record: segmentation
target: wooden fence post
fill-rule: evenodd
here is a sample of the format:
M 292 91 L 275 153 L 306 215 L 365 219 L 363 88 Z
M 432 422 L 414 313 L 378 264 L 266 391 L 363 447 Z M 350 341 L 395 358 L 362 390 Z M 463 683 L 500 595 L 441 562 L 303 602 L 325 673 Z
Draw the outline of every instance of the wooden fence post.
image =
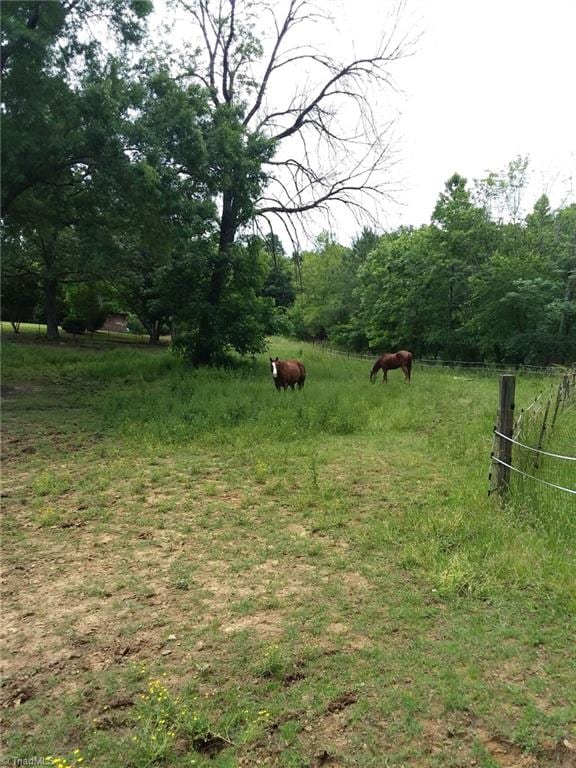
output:
M 506 374 L 500 377 L 499 402 L 496 431 L 509 438 L 513 437 L 515 399 L 515 376 Z M 498 460 L 510 465 L 512 464 L 512 443 L 508 440 L 496 435 L 494 454 Z M 499 462 L 495 462 L 495 489 L 501 494 L 506 492 L 509 485 L 510 469 Z
M 555 405 L 553 416 L 551 424 L 551 429 L 554 428 L 560 404 L 561 404 L 563 392 L 563 382 L 561 381 L 558 386 L 558 388 Z
M 565 403 L 569 400 L 570 396 L 570 377 L 566 372 L 563 377 L 563 403 Z
M 550 408 L 551 404 L 551 400 L 549 399 L 546 406 L 544 413 L 543 421 L 538 440 L 537 447 L 537 451 L 534 458 L 534 466 L 535 468 L 539 467 L 541 454 L 539 452 L 542 448 L 544 440 L 546 430 L 547 426 L 547 421 Z

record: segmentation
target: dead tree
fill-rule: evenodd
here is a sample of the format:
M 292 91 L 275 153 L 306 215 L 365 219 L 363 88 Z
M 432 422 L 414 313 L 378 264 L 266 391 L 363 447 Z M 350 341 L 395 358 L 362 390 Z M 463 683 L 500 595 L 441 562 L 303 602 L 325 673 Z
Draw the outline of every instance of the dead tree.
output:
M 342 61 L 301 40 L 308 29 L 307 39 L 321 39 L 323 23 L 330 23 L 330 18 L 312 0 L 287 0 L 283 2 L 236 0 L 174 0 L 178 8 L 188 11 L 196 37 L 193 60 L 188 59 L 183 75 L 206 86 L 216 109 L 227 106 L 237 109 L 246 135 L 260 135 L 272 142 L 273 154 L 262 161 L 265 178 L 251 218 L 263 233 L 274 229 L 273 222 L 289 236 L 297 251 L 298 231 L 304 231 L 314 212 L 329 216 L 338 204 L 357 214 L 358 221 L 368 219 L 374 224 L 378 204 L 391 197 L 390 172 L 392 161 L 392 118 L 382 117 L 377 105 L 377 93 L 394 87 L 389 67 L 409 52 L 413 44 L 399 31 L 403 4 L 397 4 L 389 19 L 389 27 L 373 52 Z M 217 303 L 226 278 L 226 251 L 234 241 L 238 229 L 248 223 L 240 216 L 237 192 L 232 185 L 221 192 L 219 257 L 211 278 L 210 303 Z M 258 34 L 260 26 L 269 32 Z

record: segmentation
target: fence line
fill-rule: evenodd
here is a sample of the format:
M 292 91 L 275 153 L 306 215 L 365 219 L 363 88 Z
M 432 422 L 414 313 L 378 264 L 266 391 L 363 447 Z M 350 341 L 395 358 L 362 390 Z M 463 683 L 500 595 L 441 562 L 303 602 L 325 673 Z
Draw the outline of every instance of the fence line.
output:
M 443 367 L 451 369 L 460 368 L 490 373 L 525 372 L 531 375 L 540 375 L 547 376 L 558 373 L 559 367 L 543 366 L 537 366 L 525 364 L 510 364 L 506 363 L 498 364 L 475 362 L 420 358 L 414 358 L 412 364 L 423 367 Z M 381 353 L 366 353 L 350 352 L 323 345 L 321 350 L 328 355 L 363 360 L 375 360 Z
M 489 494 L 497 490 L 506 501 L 517 492 L 525 503 L 536 492 L 523 482 L 520 486 L 511 483 L 510 472 L 541 485 L 572 495 L 576 495 L 576 474 L 567 462 L 576 462 L 576 456 L 545 450 L 544 446 L 555 427 L 557 417 L 576 400 L 576 369 L 570 373 L 565 372 L 560 381 L 549 390 L 541 393 L 519 416 L 514 426 L 514 405 L 515 377 L 505 375 L 500 378 L 500 403 L 498 413 L 498 423 L 494 428 L 494 448 L 491 454 L 491 463 L 496 472 L 490 472 L 489 479 L 490 483 Z M 540 476 L 543 468 L 550 473 L 548 480 Z M 532 458 L 525 456 L 522 451 L 529 452 Z M 542 457 L 547 458 L 542 466 Z
M 546 451 L 526 445 L 500 432 L 494 427 L 494 434 L 503 439 L 513 444 L 532 451 L 555 458 L 559 459 L 572 461 L 576 461 L 576 457 L 562 455 Z
M 576 495 L 576 489 L 566 488 L 550 482 L 529 474 L 512 465 L 505 462 L 494 456 L 493 455 L 492 460 L 500 465 L 507 467 L 508 469 L 518 473 L 523 476 L 550 487 Z

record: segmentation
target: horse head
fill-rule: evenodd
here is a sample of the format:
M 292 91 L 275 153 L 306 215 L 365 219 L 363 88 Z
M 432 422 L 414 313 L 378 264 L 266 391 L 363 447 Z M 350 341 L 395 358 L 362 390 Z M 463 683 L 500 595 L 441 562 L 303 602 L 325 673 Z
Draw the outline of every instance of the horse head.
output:
M 278 367 L 277 363 L 279 362 L 279 358 L 277 357 L 273 360 L 270 356 L 270 360 L 272 375 L 275 380 L 278 376 Z

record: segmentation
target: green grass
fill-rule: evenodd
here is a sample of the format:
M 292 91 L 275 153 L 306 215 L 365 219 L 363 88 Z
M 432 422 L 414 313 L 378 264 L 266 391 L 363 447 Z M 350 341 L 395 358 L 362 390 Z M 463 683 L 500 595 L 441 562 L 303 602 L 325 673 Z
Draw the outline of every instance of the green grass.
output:
M 304 391 L 279 393 L 273 388 L 266 355 L 228 370 L 191 370 L 164 350 L 110 347 L 97 349 L 4 343 L 5 406 L 4 577 L 8 669 L 2 713 L 6 754 L 16 757 L 58 755 L 74 764 L 74 749 L 81 749 L 82 765 L 111 767 L 148 766 L 430 766 L 557 765 L 559 740 L 574 729 L 576 690 L 572 653 L 574 630 L 574 556 L 572 539 L 487 497 L 489 461 L 497 399 L 497 379 L 415 367 L 410 388 L 393 371 L 388 386 L 368 384 L 369 362 L 328 357 L 312 347 L 273 338 L 270 353 L 302 358 L 309 373 Z M 540 378 L 518 378 L 517 405 L 528 405 L 542 386 Z
M 576 396 L 572 389 L 570 397 L 558 400 L 558 382 L 553 386 L 545 389 L 540 397 L 522 416 L 517 436 L 521 445 L 513 446 L 513 464 L 526 474 L 512 473 L 510 488 L 510 504 L 516 508 L 518 514 L 530 519 L 532 527 L 537 527 L 549 537 L 556 536 L 559 542 L 576 541 L 576 497 L 568 492 L 576 489 L 576 461 L 536 452 L 527 447 L 538 448 L 561 457 L 576 457 Z

